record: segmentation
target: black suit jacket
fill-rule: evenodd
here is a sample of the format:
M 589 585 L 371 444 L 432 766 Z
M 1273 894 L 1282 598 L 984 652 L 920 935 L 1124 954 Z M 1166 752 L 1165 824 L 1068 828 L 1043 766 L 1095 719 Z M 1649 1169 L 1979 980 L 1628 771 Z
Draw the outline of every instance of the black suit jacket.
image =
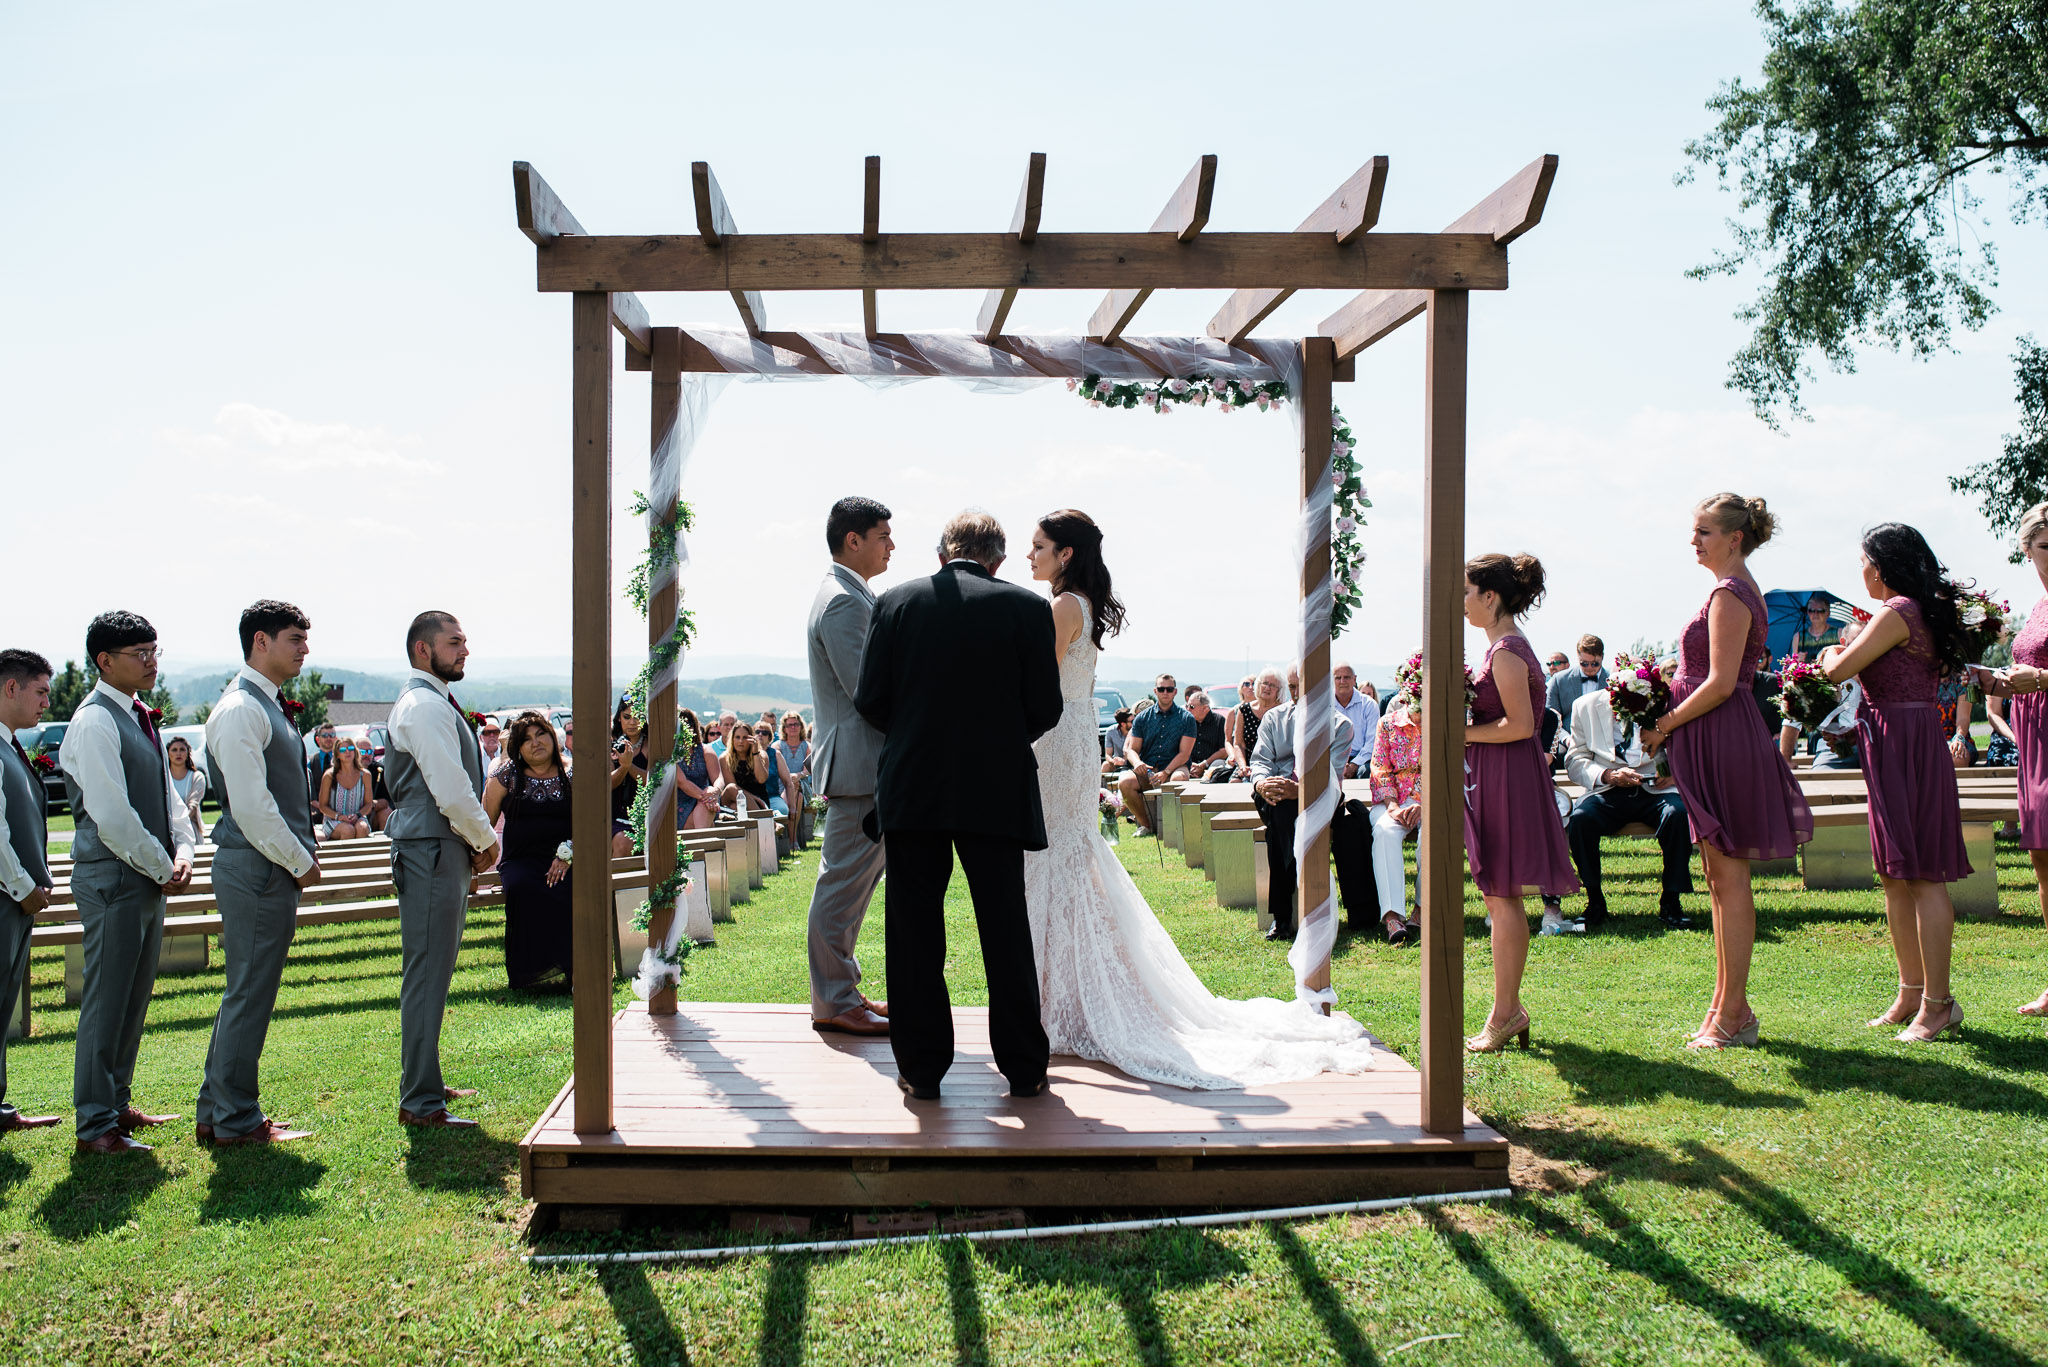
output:
M 1057 724 L 1063 707 L 1050 605 L 1033 592 L 1001 581 L 971 562 L 954 561 L 930 577 L 887 591 L 874 607 L 855 698 L 855 707 L 884 734 L 875 794 L 879 829 L 973 834 L 1015 839 L 1028 851 L 1047 847 L 1032 742 Z

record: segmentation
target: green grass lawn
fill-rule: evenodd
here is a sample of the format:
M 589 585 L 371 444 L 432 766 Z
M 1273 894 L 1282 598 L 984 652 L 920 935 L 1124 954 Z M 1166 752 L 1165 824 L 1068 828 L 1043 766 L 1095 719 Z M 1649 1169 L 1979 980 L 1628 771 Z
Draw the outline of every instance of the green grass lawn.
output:
M 1753 984 L 1764 1047 L 1705 1056 L 1681 1051 L 1712 981 L 1710 939 L 1656 927 L 1652 859 L 1636 853 L 1610 859 L 1617 922 L 1594 939 L 1538 939 L 1527 979 L 1535 1048 L 1467 1063 L 1472 1107 L 1516 1142 L 1513 1202 L 1271 1226 L 1015 1245 L 934 1242 L 845 1256 L 757 1258 L 710 1266 L 534 1271 L 520 1254 L 731 1239 L 712 1215 L 685 1212 L 615 1235 L 526 1233 L 531 1209 L 516 1196 L 516 1142 L 570 1068 L 569 1003 L 505 989 L 499 914 L 472 917 L 443 1045 L 450 1081 L 480 1087 L 481 1134 L 409 1133 L 395 1123 L 398 951 L 395 923 L 315 928 L 298 939 L 266 1058 L 266 1102 L 318 1136 L 276 1152 L 198 1150 L 188 1123 L 221 979 L 215 972 L 160 981 L 138 1072 L 138 1105 L 188 1114 L 149 1158 L 73 1159 L 68 1127 L 0 1138 L 0 1338 L 20 1362 L 1050 1363 L 1141 1362 L 1539 1363 L 1686 1362 L 2018 1364 L 2048 1360 L 2048 1039 L 2011 1008 L 2048 985 L 2048 945 L 2021 855 L 2001 849 L 2002 918 L 1959 928 L 1955 979 L 1971 1018 L 1962 1040 L 1913 1050 L 1861 1025 L 1888 1001 L 1892 974 L 1875 893 L 1807 894 L 1790 878 L 1767 882 Z M 814 855 L 789 864 L 688 967 L 685 996 L 804 1001 L 803 918 Z M 1281 951 L 1252 938 L 1249 914 L 1218 911 L 1205 883 L 1148 839 L 1120 851 L 1181 945 L 1219 992 L 1286 993 Z M 1416 952 L 1346 939 L 1334 972 L 1345 1005 L 1412 1062 L 1417 1035 Z M 10 1098 L 28 1111 L 68 1111 L 75 1015 L 62 1007 L 60 956 L 37 955 L 36 1035 L 9 1050 Z M 951 909 L 955 1000 L 981 1002 L 983 977 L 962 898 Z M 1468 908 L 1467 1027 L 1475 1029 L 1487 1005 L 1490 969 L 1474 901 Z M 879 904 L 862 943 L 874 994 L 886 993 Z

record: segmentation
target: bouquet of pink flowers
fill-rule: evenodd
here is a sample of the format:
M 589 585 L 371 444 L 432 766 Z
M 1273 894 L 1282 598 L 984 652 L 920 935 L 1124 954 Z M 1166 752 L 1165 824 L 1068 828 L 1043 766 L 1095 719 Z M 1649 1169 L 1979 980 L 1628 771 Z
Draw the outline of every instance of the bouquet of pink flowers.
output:
M 1404 707 L 1411 712 L 1419 726 L 1422 714 L 1421 700 L 1423 672 L 1422 652 L 1413 653 L 1396 671 L 1397 692 L 1393 701 L 1395 706 Z M 1471 669 L 1468 665 L 1464 671 L 1464 695 L 1467 714 L 1476 699 L 1476 690 Z
M 1966 588 L 1959 593 L 1958 606 L 1964 632 L 1964 649 L 1966 662 L 1981 662 L 1984 654 L 2003 637 L 2010 614 L 2009 603 Z
M 1840 687 L 1828 679 L 1819 665 L 1796 657 L 1787 657 L 1780 662 L 1780 691 L 1776 700 L 1783 716 L 1796 724 L 1805 732 L 1811 732 L 1841 704 Z
M 1606 689 L 1615 716 L 1624 723 L 1624 746 L 1632 744 L 1639 729 L 1652 723 L 1672 707 L 1672 691 L 1653 658 L 1639 660 L 1625 652 L 1616 652 Z

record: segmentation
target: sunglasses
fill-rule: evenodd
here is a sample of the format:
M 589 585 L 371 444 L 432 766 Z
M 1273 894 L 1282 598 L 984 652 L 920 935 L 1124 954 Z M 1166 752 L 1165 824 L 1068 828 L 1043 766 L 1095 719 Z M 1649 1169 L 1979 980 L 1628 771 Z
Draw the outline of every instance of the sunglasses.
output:
M 1176 686 L 1161 686 L 1154 689 L 1155 693 L 1168 694 L 1176 692 Z
M 351 743 L 344 742 L 337 747 L 337 752 L 353 753 L 357 753 L 357 747 Z

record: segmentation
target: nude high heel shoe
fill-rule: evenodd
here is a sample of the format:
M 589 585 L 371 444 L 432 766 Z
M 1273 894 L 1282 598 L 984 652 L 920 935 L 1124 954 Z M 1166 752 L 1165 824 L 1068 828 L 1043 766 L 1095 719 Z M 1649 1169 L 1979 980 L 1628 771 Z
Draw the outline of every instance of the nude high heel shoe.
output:
M 1904 1008 L 1905 1015 L 1894 1014 L 1902 1009 L 1901 1004 L 1907 992 L 1924 995 L 1924 986 L 1900 982 L 1898 988 L 1898 1000 L 1882 1014 L 1866 1021 L 1866 1028 L 1906 1025 L 1913 1020 L 1918 1011 L 1918 1001 L 1911 1008 Z
M 1924 1004 L 1945 1005 L 1948 1009 L 1947 1018 L 1941 1026 L 1925 1033 L 1919 1033 L 1913 1025 L 1895 1035 L 1896 1041 L 1912 1043 L 1930 1043 L 1952 1032 L 1960 1039 L 1960 1027 L 1964 1020 L 1963 1010 L 1951 995 L 1947 998 L 1924 998 Z
M 1706 1049 L 1753 1048 L 1759 1043 L 1760 1020 L 1752 1010 L 1743 1026 L 1733 1033 L 1723 1032 L 1710 1017 L 1705 1030 L 1691 1039 L 1685 1046 L 1689 1049 Z
M 1489 1023 L 1479 1033 L 1465 1040 L 1466 1051 L 1474 1053 L 1501 1052 L 1510 1039 L 1515 1039 L 1526 1052 L 1529 1044 L 1530 1020 L 1525 1008 L 1513 1018 L 1497 1027 Z

